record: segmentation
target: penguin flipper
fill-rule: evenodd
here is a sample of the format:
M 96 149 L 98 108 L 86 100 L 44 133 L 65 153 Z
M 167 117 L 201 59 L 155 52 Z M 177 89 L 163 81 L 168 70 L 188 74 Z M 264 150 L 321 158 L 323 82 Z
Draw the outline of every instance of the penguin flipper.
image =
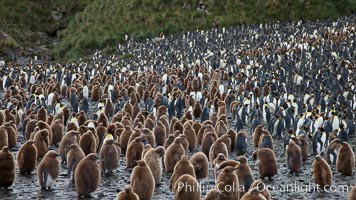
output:
M 247 175 L 244 177 L 245 181 L 245 191 L 248 191 L 250 188 L 253 182 L 253 177 L 251 175 Z
M 67 175 L 69 179 L 71 176 L 72 171 L 74 168 L 75 162 L 76 164 L 76 159 L 73 159 L 71 162 L 67 171 Z
M 322 153 L 323 147 L 323 141 L 321 141 L 321 138 L 318 138 L 317 142 L 320 144 L 320 149 L 319 149 Z

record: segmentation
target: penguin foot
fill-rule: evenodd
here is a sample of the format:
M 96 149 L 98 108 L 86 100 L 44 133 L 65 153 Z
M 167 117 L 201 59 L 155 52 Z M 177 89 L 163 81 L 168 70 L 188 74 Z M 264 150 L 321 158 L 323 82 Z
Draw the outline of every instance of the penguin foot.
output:
M 92 198 L 92 196 L 90 195 L 80 195 L 79 198 L 84 198 L 82 199 L 87 198 Z

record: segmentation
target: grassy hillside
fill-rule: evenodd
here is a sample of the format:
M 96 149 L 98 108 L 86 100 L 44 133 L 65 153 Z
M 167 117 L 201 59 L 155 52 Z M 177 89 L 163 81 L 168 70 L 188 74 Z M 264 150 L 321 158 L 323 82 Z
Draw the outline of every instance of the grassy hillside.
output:
M 27 48 L 32 48 L 37 45 L 48 45 L 47 39 L 52 37 L 55 39 L 57 31 L 64 28 L 77 12 L 82 11 L 85 6 L 93 0 L 57 0 L 53 1 L 43 0 L 0 0 L 0 31 L 9 35 L 12 39 L 10 40 L 6 37 L 0 37 L 0 53 L 5 47 L 14 48 L 19 51 L 26 51 Z
M 197 0 L 128 0 L 124 1 L 112 0 L 96 0 L 87 6 L 83 12 L 78 13 L 67 29 L 60 33 L 61 42 L 54 49 L 56 57 L 66 59 L 81 57 L 95 49 L 105 49 L 106 52 L 111 52 L 115 50 L 115 46 L 118 42 L 122 42 L 125 34 L 132 35 L 133 38 L 139 39 L 156 36 L 161 32 L 168 34 L 172 34 L 186 30 L 210 28 L 214 26 L 225 27 L 245 23 L 250 23 L 283 20 L 310 19 L 310 20 L 319 19 L 334 18 L 341 15 L 348 15 L 353 13 L 356 9 L 356 0 L 208 0 L 204 1 L 208 7 L 207 12 L 203 12 L 197 11 Z
M 309 20 L 333 18 L 343 15 L 355 14 L 356 8 L 356 0 L 202 0 L 208 7 L 206 12 L 197 11 L 198 0 L 82 0 L 78 1 L 66 0 L 47 1 L 43 0 L 0 0 L 0 22 L 5 23 L 4 31 L 10 35 L 21 45 L 31 45 L 39 38 L 38 33 L 44 33 L 54 37 L 59 29 L 58 41 L 51 51 L 57 60 L 65 61 L 84 57 L 97 49 L 103 49 L 107 53 L 114 52 L 117 44 L 123 41 L 126 33 L 136 39 L 140 39 L 157 36 L 161 32 L 172 34 L 187 30 L 204 29 L 214 27 L 223 27 L 241 24 L 266 22 L 271 21 L 297 20 L 298 19 Z M 58 10 L 65 15 L 60 20 L 54 21 L 51 17 L 51 13 Z M 65 26 L 58 28 L 61 23 Z

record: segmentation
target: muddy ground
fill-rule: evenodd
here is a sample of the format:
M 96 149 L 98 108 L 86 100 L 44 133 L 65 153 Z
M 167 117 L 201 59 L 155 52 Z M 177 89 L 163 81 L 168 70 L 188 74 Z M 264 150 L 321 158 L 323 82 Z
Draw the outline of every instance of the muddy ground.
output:
M 274 177 L 273 181 L 266 181 L 265 183 L 270 189 L 272 199 L 347 199 L 347 191 L 335 187 L 332 192 L 314 192 L 306 188 L 308 185 L 313 183 L 312 172 L 312 166 L 313 156 L 309 156 L 308 160 L 303 165 L 303 172 L 298 176 L 291 176 L 284 165 L 283 140 L 275 140 L 274 143 L 276 156 L 278 163 L 278 175 Z M 16 168 L 16 178 L 11 191 L 5 191 L 0 188 L 0 199 L 57 199 L 76 199 L 77 197 L 74 186 L 68 178 L 62 175 L 57 179 L 53 187 L 54 191 L 41 191 L 40 187 L 37 180 L 37 176 L 35 172 L 29 175 L 20 175 Z M 120 165 L 117 171 L 110 178 L 102 177 L 98 188 L 92 195 L 92 199 L 115 199 L 117 194 L 125 185 L 130 184 L 130 171 L 126 169 L 125 158 L 122 154 L 120 160 Z M 174 194 L 169 188 L 169 180 L 170 176 L 164 171 L 160 187 L 156 187 L 153 199 L 160 200 L 174 199 Z M 356 185 L 356 177 L 355 173 L 351 176 L 347 177 L 337 173 L 334 166 L 332 166 L 333 176 L 333 185 L 336 187 L 347 186 L 350 191 L 351 185 Z M 207 191 L 215 185 L 213 174 L 213 170 L 210 168 L 208 177 L 200 181 L 202 186 L 202 199 Z M 250 137 L 248 151 L 248 159 L 255 179 L 259 178 L 257 168 L 254 165 L 251 155 L 254 150 Z M 18 134 L 18 146 L 12 150 L 15 156 L 20 147 L 24 142 L 22 134 Z M 355 153 L 355 138 L 351 138 L 350 142 Z M 66 166 L 62 165 L 62 169 L 61 174 L 66 174 Z M 95 111 L 95 105 L 91 101 L 91 111 Z M 230 158 L 236 158 L 236 155 L 230 154 Z M 271 187 L 280 187 L 274 190 Z M 311 153 L 311 145 L 308 153 Z M 229 124 L 232 126 L 232 120 Z M 187 155 L 191 156 L 192 152 Z M 68 105 L 68 101 L 64 104 Z

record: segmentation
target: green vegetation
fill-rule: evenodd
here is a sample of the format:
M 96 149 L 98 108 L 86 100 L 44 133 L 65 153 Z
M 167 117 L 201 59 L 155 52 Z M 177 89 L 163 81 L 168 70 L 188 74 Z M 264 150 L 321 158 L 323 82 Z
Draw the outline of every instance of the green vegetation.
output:
M 44 40 L 44 36 L 55 36 L 56 32 L 71 20 L 72 20 L 75 14 L 83 9 L 86 5 L 93 0 L 56 0 L 52 1 L 44 0 L 0 0 L 0 32 L 4 33 L 10 37 L 0 37 L 0 53 L 3 48 L 7 47 L 25 50 L 27 47 L 33 48 L 33 46 L 44 44 L 47 45 Z M 56 16 L 61 16 L 60 18 L 56 19 Z M 7 39 L 11 38 L 11 40 Z M 5 39 L 9 40 L 5 41 Z
M 123 42 L 126 34 L 137 40 L 158 36 L 162 32 L 168 35 L 188 30 L 205 29 L 213 27 L 226 27 L 241 24 L 256 23 L 302 19 L 303 20 L 330 19 L 355 13 L 356 9 L 356 0 L 207 0 L 203 1 L 208 7 L 207 12 L 197 11 L 197 0 L 82 0 L 78 1 L 68 0 L 60 0 L 52 1 L 51 5 L 43 6 L 47 0 L 15 0 L 1 0 L 0 5 L 0 22 L 7 25 L 2 29 L 9 34 L 21 45 L 31 42 L 28 38 L 39 32 L 48 32 L 57 24 L 48 19 L 52 11 L 58 9 L 65 12 L 66 16 L 59 22 L 67 24 L 66 28 L 59 32 L 59 41 L 52 49 L 56 60 L 66 61 L 83 57 L 98 49 L 104 49 L 104 53 L 109 54 L 115 52 L 117 44 Z

